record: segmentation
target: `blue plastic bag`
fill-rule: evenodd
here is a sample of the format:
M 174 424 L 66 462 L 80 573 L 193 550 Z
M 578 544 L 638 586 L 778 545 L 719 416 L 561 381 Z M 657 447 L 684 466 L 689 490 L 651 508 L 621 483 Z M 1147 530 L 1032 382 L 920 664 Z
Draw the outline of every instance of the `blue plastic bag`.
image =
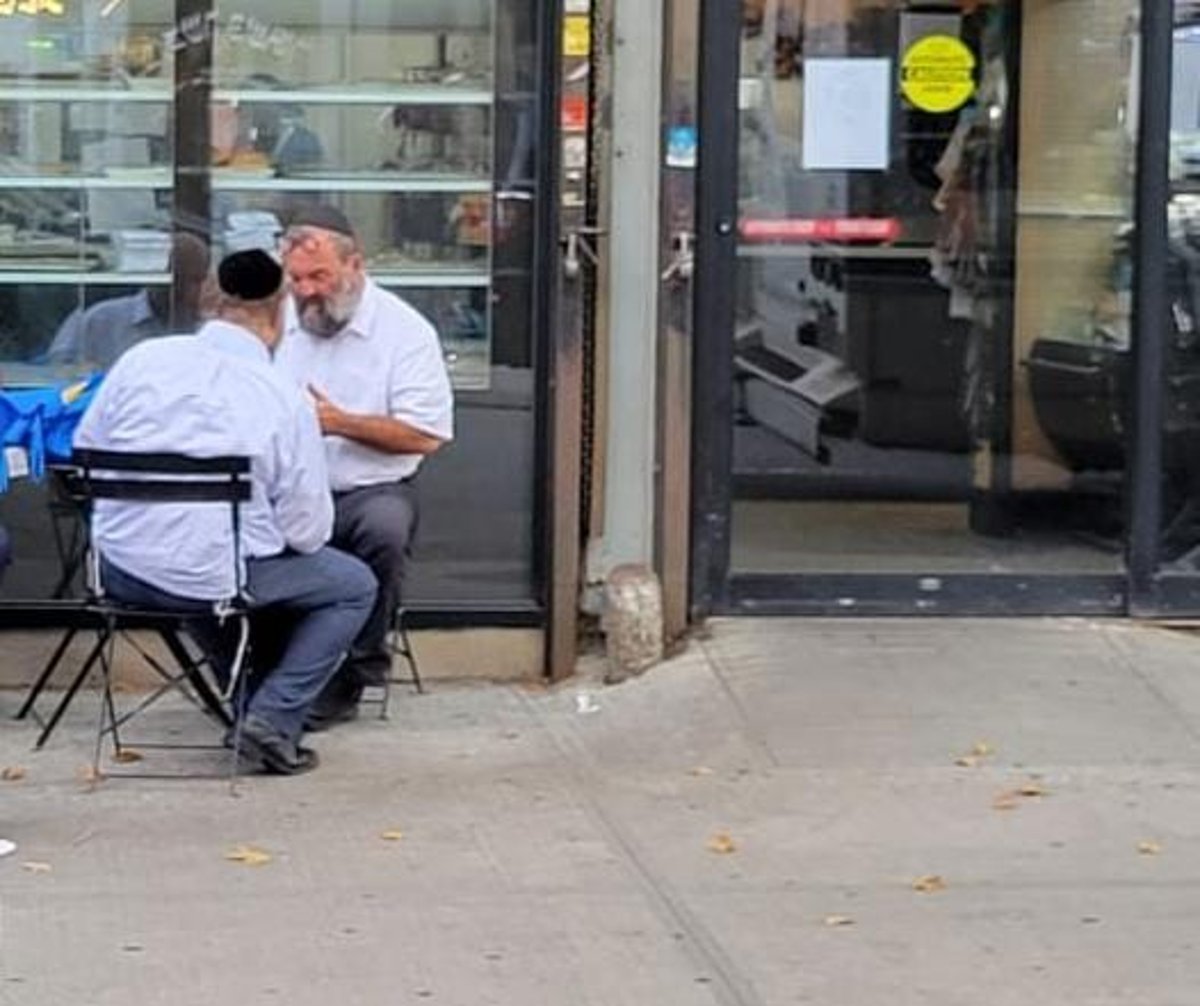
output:
M 71 457 L 74 432 L 103 378 L 103 374 L 95 374 L 85 379 L 45 386 L 0 389 L 0 448 L 19 447 L 24 449 L 28 457 L 30 474 L 35 480 L 43 477 L 47 463 L 66 462 Z M 9 478 L 7 459 L 0 450 L 0 492 L 7 491 Z

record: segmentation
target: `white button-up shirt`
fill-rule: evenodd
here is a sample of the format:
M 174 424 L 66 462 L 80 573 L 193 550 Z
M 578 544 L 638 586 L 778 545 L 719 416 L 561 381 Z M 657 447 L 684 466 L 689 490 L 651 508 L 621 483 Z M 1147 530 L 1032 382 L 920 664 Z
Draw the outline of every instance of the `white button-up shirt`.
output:
M 167 336 L 132 347 L 109 372 L 75 432 L 75 446 L 122 451 L 182 453 L 199 457 L 237 455 L 251 458 L 252 500 L 241 505 L 242 553 L 244 558 L 269 557 L 289 549 L 308 554 L 326 544 L 332 532 L 333 510 L 321 437 L 312 405 L 272 367 L 268 350 L 254 334 L 222 321 L 207 323 L 197 336 Z M 226 504 L 146 504 L 122 501 L 99 501 L 94 512 L 93 537 L 102 554 L 121 569 L 151 585 L 178 596 L 205 600 L 231 597 L 235 589 L 230 512 Z
M 437 331 L 418 311 L 368 279 L 357 311 L 345 328 L 330 339 L 313 335 L 301 327 L 293 303 L 289 302 L 284 339 L 276 355 L 276 364 L 284 368 L 301 387 L 312 385 L 342 410 L 365 415 L 390 416 L 440 440 L 449 441 L 453 436 L 453 395 Z M 327 459 L 333 490 L 340 491 L 410 478 L 417 470 L 423 458 L 415 454 L 389 454 L 341 437 L 326 437 Z

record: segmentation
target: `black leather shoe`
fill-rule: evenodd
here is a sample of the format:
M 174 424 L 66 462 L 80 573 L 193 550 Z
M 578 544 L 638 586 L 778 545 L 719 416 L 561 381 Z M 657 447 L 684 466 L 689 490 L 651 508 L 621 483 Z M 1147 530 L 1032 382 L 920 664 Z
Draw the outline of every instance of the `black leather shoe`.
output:
M 258 760 L 269 773 L 285 775 L 298 775 L 315 769 L 320 761 L 315 751 L 298 745 L 287 738 L 264 720 L 249 714 L 241 726 L 240 755 L 248 760 Z
M 340 724 L 350 722 L 357 718 L 359 712 L 358 705 L 363 689 L 361 685 L 343 680 L 340 676 L 329 683 L 311 707 L 305 719 L 304 729 L 309 732 L 322 732 Z

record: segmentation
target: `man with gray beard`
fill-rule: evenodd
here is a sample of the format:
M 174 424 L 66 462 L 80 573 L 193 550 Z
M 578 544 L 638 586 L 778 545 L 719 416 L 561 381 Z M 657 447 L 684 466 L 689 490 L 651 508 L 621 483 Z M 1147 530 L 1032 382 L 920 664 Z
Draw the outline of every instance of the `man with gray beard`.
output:
M 360 242 L 344 214 L 330 205 L 313 205 L 294 214 L 284 239 L 284 259 L 291 297 L 277 363 L 310 391 L 324 436 L 335 505 L 334 545 L 359 557 L 371 567 L 380 585 L 375 606 L 344 665 L 310 713 L 306 727 L 316 731 L 355 717 L 364 686 L 384 683 L 392 665 L 387 638 L 393 614 L 400 600 L 406 565 L 419 516 L 414 479 L 423 460 L 453 438 L 453 398 L 437 331 L 417 310 L 378 286 L 367 276 Z

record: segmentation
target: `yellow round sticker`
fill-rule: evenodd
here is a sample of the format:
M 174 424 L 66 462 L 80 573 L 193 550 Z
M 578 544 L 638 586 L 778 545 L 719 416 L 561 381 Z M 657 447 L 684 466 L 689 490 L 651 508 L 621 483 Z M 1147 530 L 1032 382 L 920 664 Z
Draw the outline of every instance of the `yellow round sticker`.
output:
M 974 72 L 976 60 L 970 48 L 957 37 L 946 35 L 931 35 L 918 40 L 905 53 L 901 66 L 901 90 L 906 99 L 918 109 L 933 113 L 945 113 L 958 109 L 970 99 L 975 90 Z

